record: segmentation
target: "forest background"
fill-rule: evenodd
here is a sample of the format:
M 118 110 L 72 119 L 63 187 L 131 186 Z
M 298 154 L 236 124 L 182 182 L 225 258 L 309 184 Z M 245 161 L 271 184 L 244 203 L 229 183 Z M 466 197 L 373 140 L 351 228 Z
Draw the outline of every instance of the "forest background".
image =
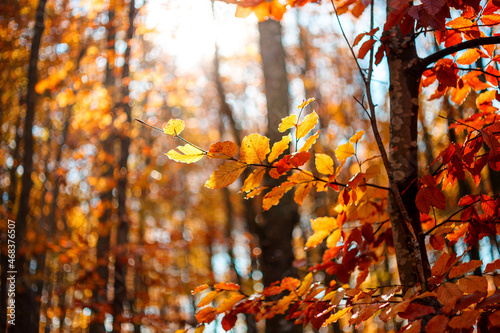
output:
M 16 323 L 8 332 L 158 332 L 195 331 L 276 332 L 405 331 L 492 330 L 500 326 L 498 262 L 499 168 L 498 67 L 496 26 L 500 21 L 497 1 L 426 1 L 410 6 L 403 1 L 386 2 L 346 1 L 316 3 L 249 0 L 233 4 L 205 1 L 106 1 L 24 0 L 0 3 L 0 83 L 2 220 L 0 330 L 7 328 L 8 275 L 13 266 L 16 270 Z M 408 50 L 412 44 L 418 52 L 408 64 L 422 71 L 394 73 L 398 48 Z M 208 158 L 191 165 L 205 156 L 230 160 L 221 166 Z M 396 81 L 416 94 L 407 99 Z M 291 128 L 293 137 L 280 134 Z M 286 182 L 278 179 L 289 171 Z

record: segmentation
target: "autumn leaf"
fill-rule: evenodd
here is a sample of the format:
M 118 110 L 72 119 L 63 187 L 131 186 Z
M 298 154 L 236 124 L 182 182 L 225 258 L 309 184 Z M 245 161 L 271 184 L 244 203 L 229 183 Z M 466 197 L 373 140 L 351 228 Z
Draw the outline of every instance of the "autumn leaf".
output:
M 232 161 L 221 165 L 217 170 L 213 172 L 209 180 L 206 181 L 205 186 L 212 189 L 218 189 L 229 186 L 231 184 L 235 181 L 247 166 L 246 164 L 238 161 Z
M 449 318 L 445 316 L 441 315 L 436 315 L 430 319 L 425 328 L 425 332 L 428 333 L 443 333 L 445 332 L 448 325 Z
M 482 265 L 482 261 L 480 260 L 471 260 L 470 262 L 466 262 L 452 268 L 449 273 L 448 276 L 451 280 L 452 279 L 458 276 L 463 275 L 470 272 L 474 270 Z
M 303 102 L 298 106 L 297 105 L 297 109 L 301 109 L 303 108 L 312 102 L 316 100 L 315 99 L 313 96 L 313 98 L 309 98 L 309 99 Z
M 488 282 L 485 276 L 479 276 L 469 275 L 471 276 L 466 276 L 462 278 L 458 281 L 458 285 L 461 291 L 468 294 L 471 294 L 477 291 L 480 292 L 486 292 L 488 288 Z
M 209 157 L 212 157 L 228 159 L 232 157 L 236 153 L 237 149 L 237 145 L 233 142 L 227 141 L 223 142 L 218 142 L 214 144 L 211 145 L 209 151 Z M 222 155 L 224 156 L 219 156 Z
M 315 134 L 308 137 L 306 141 L 303 145 L 299 150 L 299 152 L 307 152 L 315 143 L 321 131 L 322 130 L 318 130 Z
M 339 229 L 335 229 L 327 239 L 326 244 L 328 248 L 332 248 L 335 247 L 340 240 L 342 235 L 342 231 Z
M 172 160 L 188 164 L 196 162 L 203 158 L 206 154 L 205 152 L 196 147 L 195 147 L 190 144 L 185 145 L 176 147 L 176 151 L 175 149 L 170 150 L 166 155 Z
M 430 186 L 422 186 L 417 193 L 415 201 L 417 208 L 423 213 L 428 214 L 430 210 L 430 205 L 440 209 L 446 209 L 446 198 L 439 188 Z
M 376 41 L 375 39 L 371 39 L 363 43 L 359 50 L 358 54 L 358 58 L 361 59 L 363 59 L 366 55 L 372 48 Z
M 185 124 L 183 120 L 177 119 L 170 119 L 167 123 L 167 124 L 164 128 L 164 132 L 168 135 L 175 136 L 179 135 L 184 129 L 185 128 Z
M 314 128 L 318 121 L 318 115 L 314 111 L 311 113 L 304 117 L 303 121 L 299 124 L 298 124 L 296 132 L 296 138 L 299 139 L 303 138 L 306 135 Z
M 317 246 L 322 243 L 325 238 L 330 234 L 330 232 L 325 230 L 320 230 L 322 231 L 317 231 L 312 235 L 308 238 L 306 244 L 305 243 L 306 248 L 313 248 Z
M 229 291 L 236 291 L 240 290 L 240 286 L 238 284 L 232 283 L 222 282 L 220 282 L 214 285 L 214 287 L 215 289 Z
M 294 196 L 294 200 L 298 205 L 302 205 L 305 198 L 307 196 L 314 185 L 313 181 L 308 183 L 306 183 L 298 185 L 296 189 L 295 190 Z
M 195 315 L 196 320 L 200 323 L 209 323 L 213 321 L 216 318 L 217 314 L 217 310 L 212 307 L 206 307 L 202 309 Z
M 354 155 L 355 155 L 355 150 L 353 144 L 350 142 L 348 142 L 344 144 L 339 146 L 335 151 L 335 155 L 337 159 L 341 162 L 345 161 L 348 158 Z
M 208 284 L 204 284 L 202 285 L 201 285 L 195 288 L 191 293 L 193 295 L 194 295 L 208 288 L 209 288 Z
M 358 131 L 349 139 L 349 143 L 350 142 L 354 144 L 358 143 L 360 141 L 364 134 L 364 131 L 362 130 Z
M 302 281 L 300 287 L 297 291 L 297 293 L 299 296 L 303 296 L 307 292 L 313 281 L 313 275 L 312 273 L 308 273 L 304 279 Z
M 225 299 L 224 300 L 217 308 L 217 312 L 219 313 L 223 313 L 231 310 L 238 302 L 244 298 L 245 298 L 245 296 L 239 293 L 232 293 L 232 295 Z
M 231 330 L 235 325 L 237 320 L 237 318 L 236 314 L 231 313 L 227 313 L 223 318 L 221 322 L 221 325 L 224 330 L 227 331 Z
M 266 169 L 262 168 L 261 168 L 254 170 L 246 179 L 243 186 L 240 191 L 241 192 L 249 192 L 260 186 L 261 183 L 265 174 Z
M 298 119 L 297 115 L 293 114 L 281 119 L 281 122 L 278 128 L 279 132 L 283 132 L 287 130 L 296 126 L 297 124 Z
M 500 269 L 500 259 L 498 259 L 493 262 L 488 264 L 487 265 L 484 271 L 484 273 L 491 273 L 495 271 L 496 270 Z
M 310 219 L 311 227 L 314 231 L 318 231 L 325 230 L 329 232 L 333 231 L 334 229 L 339 227 L 337 220 L 333 217 L 320 217 L 313 220 L 314 219 Z
M 448 326 L 455 329 L 466 329 L 470 328 L 475 325 L 476 322 L 480 315 L 480 312 L 476 310 L 464 310 L 461 314 L 461 315 L 453 317 L 450 321 L 449 320 Z
M 478 49 L 477 48 L 471 48 L 473 49 L 468 49 L 455 61 L 459 64 L 464 65 L 469 65 L 477 61 L 484 53 Z
M 334 165 L 333 161 L 331 157 L 325 154 L 320 154 L 320 153 L 315 155 L 315 162 L 316 168 L 319 172 L 323 174 L 328 175 L 334 174 Z
M 210 292 L 198 303 L 197 307 L 202 307 L 211 303 L 221 292 L 222 291 L 214 290 Z
M 343 309 L 338 311 L 330 316 L 325 322 L 322 326 L 326 326 L 332 323 L 338 322 L 337 321 L 351 311 L 352 307 L 348 306 Z
M 248 199 L 252 198 L 258 195 L 268 188 L 267 186 L 262 186 L 264 187 L 260 187 L 253 190 L 247 194 L 246 194 L 245 198 Z
M 267 155 L 270 151 L 269 144 L 269 138 L 268 138 L 256 133 L 244 137 L 242 141 L 242 145 L 240 151 L 240 158 L 242 162 L 249 164 L 263 164 L 265 160 Z
M 283 136 L 281 141 L 277 142 L 274 143 L 272 147 L 271 152 L 268 157 L 268 161 L 271 163 L 278 157 L 286 150 L 289 148 L 289 145 L 292 139 L 291 135 L 290 134 L 286 136 Z
M 282 198 L 284 194 L 291 190 L 295 185 L 295 184 L 287 182 L 283 183 L 278 187 L 275 187 L 263 197 L 263 204 L 262 206 L 264 210 L 268 210 L 273 206 L 278 204 L 280 199 Z
M 287 290 L 292 291 L 296 290 L 300 285 L 302 283 L 298 279 L 290 277 L 287 277 L 283 278 L 280 285 Z

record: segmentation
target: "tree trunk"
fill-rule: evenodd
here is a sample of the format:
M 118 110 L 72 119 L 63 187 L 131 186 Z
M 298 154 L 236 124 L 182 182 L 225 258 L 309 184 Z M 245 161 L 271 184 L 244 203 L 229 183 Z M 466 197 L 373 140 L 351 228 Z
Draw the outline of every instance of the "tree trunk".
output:
M 33 135 L 32 130 L 35 116 L 36 96 L 35 87 L 38 77 L 38 59 L 42 35 L 45 27 L 44 19 L 47 0 L 39 0 L 38 6 L 36 12 L 34 33 L 29 61 L 27 93 L 26 98 L 26 109 L 25 124 L 23 136 L 24 148 L 22 185 L 18 212 L 16 220 L 16 260 L 15 267 L 18 273 L 16 279 L 17 284 L 16 291 L 16 326 L 9 326 L 9 332 L 38 332 L 38 314 L 34 313 L 35 305 L 34 294 L 31 289 L 28 274 L 23 268 L 26 258 L 20 254 L 21 247 L 26 235 L 27 224 L 27 220 L 30 204 L 29 202 L 31 189 L 33 184 L 32 180 L 34 145 Z
M 259 236 L 262 249 L 261 263 L 264 285 L 268 286 L 272 283 L 290 274 L 293 266 L 292 231 L 299 221 L 297 206 L 293 200 L 292 192 L 283 197 L 279 206 L 272 207 L 269 211 L 263 212 L 263 225 Z M 268 136 L 272 142 L 279 141 L 281 136 L 277 129 L 282 118 L 288 116 L 290 107 L 289 102 L 288 83 L 284 50 L 281 39 L 281 23 L 271 20 L 259 23 L 260 42 L 268 115 Z M 266 321 L 266 333 L 289 332 L 301 332 L 302 328 L 287 320 L 281 315 Z M 275 180 L 267 177 L 266 182 L 272 185 L 277 185 Z
M 130 301 L 127 296 L 127 292 L 125 280 L 127 272 L 128 263 L 127 256 L 127 248 L 129 225 L 129 219 L 126 206 L 127 180 L 127 163 L 129 155 L 130 141 L 130 136 L 129 136 L 132 120 L 129 89 L 130 75 L 131 42 L 134 34 L 134 20 L 136 13 L 135 4 L 135 0 L 131 0 L 129 4 L 129 26 L 127 32 L 126 41 L 128 46 L 125 52 L 125 61 L 123 66 L 122 79 L 122 101 L 120 105 L 127 118 L 127 122 L 123 126 L 121 136 L 121 152 L 119 165 L 120 175 L 117 186 L 118 194 L 118 223 L 116 244 L 115 263 L 114 298 L 113 300 L 114 320 L 114 331 L 119 332 L 121 328 L 119 318 L 122 314 L 124 309 L 124 304 L 128 302 L 128 307 L 131 308 Z
M 425 240 L 422 232 L 419 212 L 416 207 L 415 200 L 417 192 L 418 168 L 418 149 L 417 142 L 418 104 L 420 77 L 412 73 L 413 66 L 419 62 L 413 38 L 403 36 L 398 25 L 390 30 L 389 34 L 390 38 L 387 44 L 389 48 L 388 57 L 387 56 L 390 75 L 390 86 L 389 90 L 390 100 L 390 152 L 389 161 L 394 172 L 394 177 L 400 192 L 414 230 L 418 238 L 424 271 L 424 275 L 429 276 L 430 270 L 427 255 L 425 249 Z M 411 288 L 419 281 L 415 252 L 410 233 L 396 204 L 394 197 L 390 194 L 389 203 L 389 213 L 391 220 L 392 229 L 401 284 Z M 388 4 L 387 8 L 388 14 L 390 9 Z

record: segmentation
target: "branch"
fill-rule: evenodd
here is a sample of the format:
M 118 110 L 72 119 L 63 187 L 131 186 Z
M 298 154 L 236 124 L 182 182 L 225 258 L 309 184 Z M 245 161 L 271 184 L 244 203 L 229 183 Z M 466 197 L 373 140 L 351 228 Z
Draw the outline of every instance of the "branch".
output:
M 416 67 L 417 72 L 420 76 L 424 72 L 429 65 L 447 56 L 459 51 L 485 45 L 500 44 L 500 36 L 495 36 L 491 37 L 483 37 L 471 40 L 458 44 L 452 46 L 441 50 L 434 53 L 421 60 Z

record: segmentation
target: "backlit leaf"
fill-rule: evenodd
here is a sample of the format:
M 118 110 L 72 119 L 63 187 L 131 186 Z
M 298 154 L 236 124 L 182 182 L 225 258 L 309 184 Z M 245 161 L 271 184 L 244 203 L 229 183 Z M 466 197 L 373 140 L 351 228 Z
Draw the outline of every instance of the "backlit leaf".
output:
M 455 61 L 459 64 L 464 65 L 469 65 L 473 63 L 479 59 L 481 55 L 481 54 L 485 54 L 483 52 L 476 48 L 471 48 L 473 49 L 468 49 Z
M 305 116 L 303 120 L 297 127 L 296 134 L 296 138 L 299 139 L 303 138 L 305 136 L 314 128 L 318 121 L 318 115 L 314 111 L 306 116 Z
M 217 311 L 219 313 L 223 313 L 231 310 L 238 302 L 244 298 L 245 298 L 245 296 L 239 293 L 232 293 L 232 295 L 227 298 L 218 306 Z
M 303 279 L 299 289 L 297 290 L 297 294 L 300 296 L 302 296 L 307 292 L 313 281 L 313 275 L 312 273 L 308 273 L 304 279 Z
M 307 196 L 314 185 L 313 181 L 308 183 L 300 184 L 295 190 L 294 196 L 294 200 L 298 205 L 302 205 L 305 198 Z
M 221 292 L 222 291 L 214 290 L 210 292 L 198 303 L 197 307 L 202 307 L 211 303 Z
M 325 230 L 329 232 L 339 227 L 338 223 L 336 219 L 332 217 L 320 217 L 313 220 L 313 219 L 310 220 L 311 226 L 314 231 L 318 231 Z
M 225 159 L 230 158 L 235 154 L 237 150 L 237 145 L 233 142 L 229 141 L 226 141 L 222 142 L 218 142 L 214 144 L 211 145 L 209 151 L 209 157 L 227 158 Z
M 268 210 L 273 206 L 278 204 L 280 199 L 282 198 L 284 194 L 292 189 L 292 188 L 296 185 L 288 182 L 285 182 L 278 187 L 274 187 L 271 191 L 266 194 L 263 199 L 263 204 L 262 206 L 264 210 Z
M 232 161 L 221 165 L 217 170 L 213 172 L 209 180 L 206 181 L 205 186 L 212 189 L 218 189 L 229 186 L 231 184 L 236 180 L 246 167 L 246 164 L 238 161 Z
M 263 164 L 265 160 L 267 155 L 270 151 L 269 144 L 269 138 L 268 138 L 256 133 L 244 137 L 242 141 L 242 145 L 240 151 L 240 160 L 248 164 Z
M 493 262 L 488 264 L 487 265 L 484 271 L 484 273 L 490 273 L 500 269 L 500 259 L 498 259 Z
M 213 321 L 216 317 L 217 316 L 217 312 L 215 308 L 209 306 L 202 309 L 195 315 L 196 320 L 200 323 L 209 323 Z
M 297 289 L 300 285 L 302 283 L 298 279 L 290 277 L 286 277 L 282 279 L 281 283 L 281 287 L 285 288 L 286 290 L 293 291 Z
M 283 132 L 287 130 L 296 126 L 297 124 L 298 119 L 297 115 L 293 114 L 281 119 L 281 122 L 278 128 L 279 132 Z
M 312 102 L 316 100 L 315 99 L 313 96 L 313 98 L 309 98 L 309 99 L 303 102 L 298 106 L 297 105 L 297 109 L 301 109 L 303 108 Z
M 299 150 L 299 152 L 305 152 L 309 150 L 315 143 L 320 134 L 321 130 L 318 130 L 315 134 L 308 137 L 306 141 L 303 145 Z
M 327 319 L 323 325 L 324 326 L 326 326 L 332 323 L 338 322 L 337 321 L 351 311 L 352 307 L 349 306 L 333 314 Z
M 334 163 L 331 157 L 325 154 L 316 154 L 315 157 L 315 161 L 316 169 L 321 173 L 326 175 L 330 175 L 334 173 Z
M 240 290 L 240 286 L 238 284 L 232 283 L 222 282 L 220 282 L 214 285 L 214 287 L 215 289 L 229 291 L 236 291 Z
M 349 142 L 356 144 L 357 143 L 360 141 L 364 134 L 364 131 L 362 130 L 358 131 L 349 139 Z
M 422 186 L 417 193 L 415 201 L 417 208 L 423 213 L 428 214 L 430 210 L 430 206 L 436 207 L 440 209 L 446 209 L 446 198 L 439 188 L 430 186 Z
M 164 128 L 164 132 L 169 135 L 174 136 L 178 135 L 184 130 L 185 126 L 185 124 L 183 120 L 177 119 L 170 119 L 167 123 L 167 124 Z
M 184 145 L 176 147 L 176 151 L 175 149 L 170 150 L 167 154 L 169 158 L 175 161 L 189 164 L 196 162 L 203 158 L 207 154 L 201 150 L 189 144 Z
M 204 285 L 201 285 L 195 288 L 191 293 L 193 295 L 194 295 L 210 287 L 206 284 L 202 284 Z
M 262 181 L 265 174 L 266 169 L 264 168 L 260 168 L 255 170 L 246 178 L 246 179 L 243 186 L 240 191 L 241 192 L 249 192 L 258 187 L 259 187 Z
M 271 163 L 278 157 L 286 150 L 288 149 L 292 138 L 290 134 L 281 138 L 283 139 L 273 144 L 271 152 L 268 157 L 268 161 Z
M 340 229 L 335 229 L 327 239 L 326 244 L 328 248 L 332 248 L 336 246 L 338 242 L 341 239 L 342 233 Z
M 304 245 L 308 248 L 313 248 L 317 246 L 322 243 L 325 238 L 330 234 L 330 232 L 323 230 L 316 232 L 308 238 L 306 244 Z
M 353 144 L 350 142 L 348 142 L 344 144 L 339 146 L 335 151 L 335 155 L 337 159 L 341 162 L 345 161 L 348 158 L 354 155 L 355 155 L 355 150 Z

